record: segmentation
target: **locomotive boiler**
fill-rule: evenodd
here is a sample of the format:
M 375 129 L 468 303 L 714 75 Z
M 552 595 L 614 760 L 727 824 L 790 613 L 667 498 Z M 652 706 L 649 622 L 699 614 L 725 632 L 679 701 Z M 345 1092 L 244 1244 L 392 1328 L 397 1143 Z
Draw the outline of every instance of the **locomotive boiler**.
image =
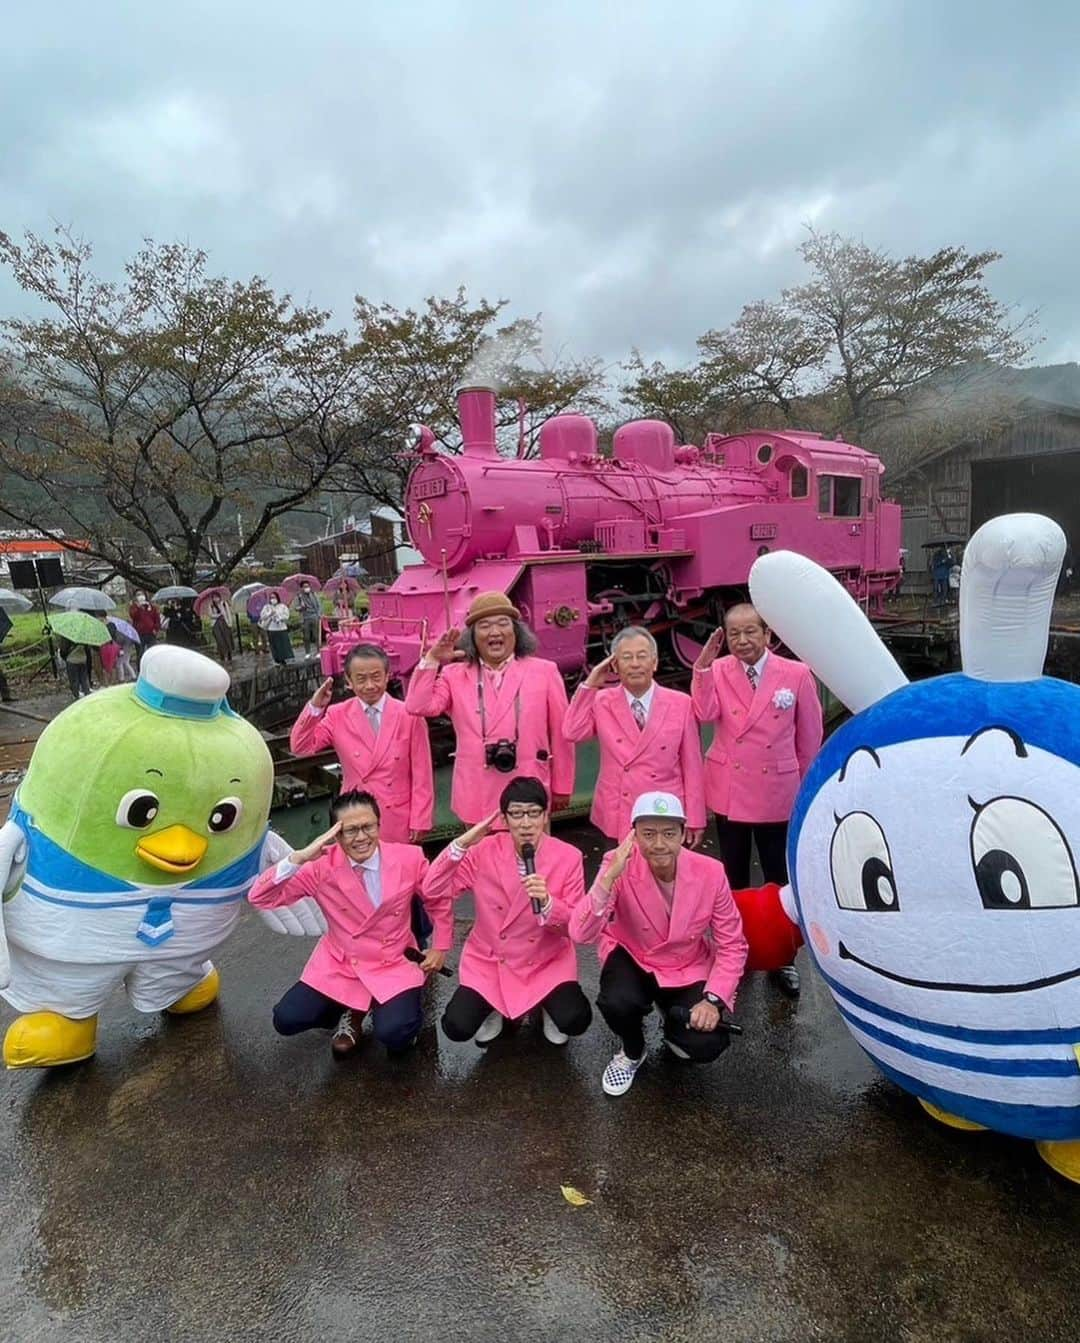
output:
M 464 449 L 454 457 L 438 450 L 431 430 L 417 425 L 416 462 L 408 482 L 405 507 L 409 536 L 425 563 L 406 567 L 390 588 L 371 590 L 369 616 L 360 629 L 332 639 L 323 652 L 326 672 L 340 672 L 345 652 L 359 637 L 379 643 L 389 653 L 395 673 L 408 678 L 426 642 L 450 626 L 461 626 L 473 596 L 487 590 L 505 591 L 540 638 L 540 652 L 571 676 L 602 655 L 612 635 L 625 624 L 643 624 L 655 633 L 667 658 L 687 666 L 732 601 L 745 599 L 749 570 L 756 557 L 779 547 L 804 553 L 826 567 L 870 610 L 900 582 L 900 507 L 880 498 L 881 461 L 853 445 L 799 430 L 708 434 L 701 446 L 678 445 L 670 425 L 653 419 L 629 422 L 615 432 L 611 455 L 600 455 L 594 421 L 581 414 L 560 414 L 543 424 L 537 457 L 502 457 L 496 443 L 494 389 L 473 386 L 457 393 Z

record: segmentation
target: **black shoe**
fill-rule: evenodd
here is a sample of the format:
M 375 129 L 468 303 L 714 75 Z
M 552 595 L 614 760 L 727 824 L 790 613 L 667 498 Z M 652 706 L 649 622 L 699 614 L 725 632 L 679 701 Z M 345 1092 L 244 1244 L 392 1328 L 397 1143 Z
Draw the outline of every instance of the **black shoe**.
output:
M 801 987 L 799 971 L 794 964 L 789 964 L 774 972 L 771 976 L 784 995 L 790 998 L 795 998 L 799 996 Z

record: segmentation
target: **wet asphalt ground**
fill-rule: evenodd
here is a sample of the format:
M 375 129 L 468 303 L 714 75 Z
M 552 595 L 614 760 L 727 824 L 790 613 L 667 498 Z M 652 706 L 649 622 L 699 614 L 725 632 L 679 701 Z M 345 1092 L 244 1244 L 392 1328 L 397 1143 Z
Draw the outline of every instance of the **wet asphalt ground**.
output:
M 429 992 L 429 1021 L 414 1052 L 395 1062 L 370 1040 L 350 1062 L 334 1064 L 324 1034 L 281 1040 L 270 1029 L 270 1005 L 298 975 L 311 944 L 273 934 L 251 912 L 217 958 L 224 986 L 219 1004 L 188 1020 L 139 1016 L 119 997 L 103 1015 L 97 1059 L 61 1072 L 8 1073 L 3 1079 L 0 1338 L 25 1343 L 201 1343 L 205 1340 L 518 1340 L 635 1343 L 646 1340 L 1074 1340 L 1080 1323 L 1080 1193 L 1042 1165 L 1030 1143 L 936 1127 L 912 1100 L 879 1077 L 846 1032 L 823 985 L 807 967 L 801 1001 L 789 1004 L 759 975 L 744 984 L 737 1015 L 747 1031 L 713 1067 L 691 1068 L 655 1048 L 629 1094 L 612 1101 L 598 1087 L 612 1039 L 599 1018 L 585 1037 L 556 1050 L 529 1024 L 484 1050 L 446 1041 L 434 1024 L 454 984 L 440 978 Z M 594 997 L 598 970 L 591 950 L 581 956 L 586 990 Z M 565 1202 L 559 1186 L 573 1185 L 593 1201 L 580 1209 Z

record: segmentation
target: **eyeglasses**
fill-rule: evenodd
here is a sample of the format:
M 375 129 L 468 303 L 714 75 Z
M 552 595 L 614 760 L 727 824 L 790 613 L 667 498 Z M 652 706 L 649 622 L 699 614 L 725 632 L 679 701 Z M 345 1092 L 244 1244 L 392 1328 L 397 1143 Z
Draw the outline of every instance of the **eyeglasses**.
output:
M 542 819 L 545 813 L 545 809 L 535 806 L 534 807 L 516 808 L 508 810 L 505 814 L 508 820 L 513 821 L 538 820 Z
M 351 841 L 361 837 L 375 837 L 379 830 L 379 824 L 375 822 L 359 825 L 342 827 L 340 834 L 343 839 Z

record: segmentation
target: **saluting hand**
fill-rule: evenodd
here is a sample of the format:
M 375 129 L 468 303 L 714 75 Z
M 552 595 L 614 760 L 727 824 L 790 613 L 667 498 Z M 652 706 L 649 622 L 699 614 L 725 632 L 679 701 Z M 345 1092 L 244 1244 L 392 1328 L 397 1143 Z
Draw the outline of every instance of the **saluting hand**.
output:
M 424 657 L 441 664 L 464 660 L 466 656 L 464 651 L 458 650 L 456 646 L 461 636 L 461 631 L 454 626 L 447 630 L 429 647 L 425 650 Z
M 611 654 L 595 666 L 589 673 L 584 683 L 587 688 L 596 689 L 601 688 L 612 669 L 615 659 L 615 655 Z
M 694 670 L 704 670 L 712 665 L 719 653 L 724 641 L 725 636 L 723 627 L 721 625 L 710 635 L 697 659 L 694 664 Z
M 328 830 L 301 849 L 294 851 L 288 855 L 290 862 L 297 866 L 302 865 L 319 857 L 333 849 L 339 832 L 341 828 L 341 821 L 334 823 Z
M 472 827 L 457 838 L 456 843 L 461 849 L 468 849 L 486 836 L 501 813 L 497 810 Z
M 625 870 L 636 846 L 636 836 L 633 828 L 613 852 L 611 861 L 604 874 L 605 878 L 610 882 L 614 882 Z
M 325 710 L 331 703 L 334 685 L 334 679 L 330 677 L 323 681 L 311 698 L 310 703 L 316 709 Z

